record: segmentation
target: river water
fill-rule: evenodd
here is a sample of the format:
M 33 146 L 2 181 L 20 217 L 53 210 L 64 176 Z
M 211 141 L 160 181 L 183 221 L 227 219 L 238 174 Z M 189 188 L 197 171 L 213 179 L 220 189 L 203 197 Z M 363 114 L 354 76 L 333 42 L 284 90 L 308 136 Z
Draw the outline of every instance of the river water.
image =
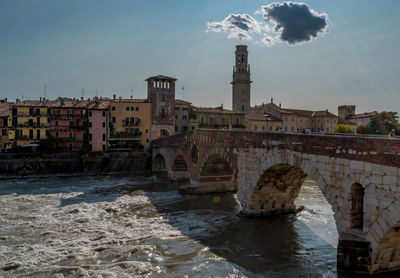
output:
M 0 277 L 336 277 L 336 249 L 338 236 L 331 208 L 314 182 L 309 179 L 304 183 L 296 204 L 305 206 L 304 210 L 295 215 L 285 215 L 254 219 L 237 217 L 240 207 L 236 195 L 231 193 L 196 195 L 180 195 L 177 184 L 159 181 L 154 177 L 85 176 L 64 178 L 43 178 L 0 181 Z

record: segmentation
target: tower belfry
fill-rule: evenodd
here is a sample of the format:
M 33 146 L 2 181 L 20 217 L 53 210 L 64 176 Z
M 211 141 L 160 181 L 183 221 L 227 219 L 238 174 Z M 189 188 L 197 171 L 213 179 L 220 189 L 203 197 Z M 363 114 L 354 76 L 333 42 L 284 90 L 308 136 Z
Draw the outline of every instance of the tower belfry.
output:
M 233 68 L 233 79 L 231 83 L 232 85 L 232 110 L 235 112 L 239 112 L 248 113 L 250 110 L 250 85 L 252 81 L 250 79 L 250 66 L 248 63 L 248 53 L 246 45 L 237 45 L 235 53 L 235 65 Z

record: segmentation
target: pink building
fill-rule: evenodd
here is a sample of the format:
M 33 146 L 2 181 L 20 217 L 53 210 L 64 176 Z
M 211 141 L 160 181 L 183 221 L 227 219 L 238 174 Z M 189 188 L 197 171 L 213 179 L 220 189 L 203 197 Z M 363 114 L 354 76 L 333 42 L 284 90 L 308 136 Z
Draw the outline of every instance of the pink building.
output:
M 87 123 L 86 106 L 89 101 L 67 98 L 60 98 L 48 102 L 48 117 L 50 125 L 50 136 L 57 138 L 57 150 L 64 152 L 74 152 L 81 151 L 84 145 L 85 138 L 87 135 Z
M 88 132 L 89 150 L 93 152 L 101 152 L 106 150 L 107 146 L 107 142 L 109 135 L 109 112 L 110 102 L 108 99 L 104 99 L 95 97 L 87 106 L 88 120 Z

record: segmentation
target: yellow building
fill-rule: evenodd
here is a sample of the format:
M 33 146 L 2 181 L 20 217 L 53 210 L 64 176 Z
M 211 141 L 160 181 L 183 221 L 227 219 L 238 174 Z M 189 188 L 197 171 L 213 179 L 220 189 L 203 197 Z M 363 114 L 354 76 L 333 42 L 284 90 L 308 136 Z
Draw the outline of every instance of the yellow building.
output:
M 49 126 L 47 114 L 48 114 L 48 109 L 46 105 L 46 101 L 40 100 L 21 101 L 17 99 L 16 103 L 9 106 L 8 129 L 9 127 L 9 140 L 13 146 L 26 146 L 30 144 L 39 142 L 42 139 L 47 139 L 49 132 Z
M 141 144 L 146 151 L 150 146 L 151 132 L 151 102 L 146 99 L 121 99 L 123 98 L 116 99 L 115 94 L 110 104 L 110 130 L 109 145 L 110 149 L 128 150 L 132 148 L 138 148 L 134 147 L 135 141 Z
M 245 127 L 249 130 L 262 130 L 266 129 L 270 131 L 275 131 L 279 129 L 284 132 L 303 132 L 307 130 L 311 132 L 318 132 L 333 133 L 338 123 L 338 117 L 327 110 L 317 111 L 283 108 L 279 105 L 278 107 L 271 99 L 271 103 L 265 104 L 258 106 L 252 107 L 248 115 L 247 126 Z
M 218 129 L 245 128 L 246 124 L 246 114 L 225 109 L 221 106 L 222 107 L 211 108 L 193 107 L 193 108 L 189 117 L 189 130 L 193 130 L 199 128 L 214 129 Z

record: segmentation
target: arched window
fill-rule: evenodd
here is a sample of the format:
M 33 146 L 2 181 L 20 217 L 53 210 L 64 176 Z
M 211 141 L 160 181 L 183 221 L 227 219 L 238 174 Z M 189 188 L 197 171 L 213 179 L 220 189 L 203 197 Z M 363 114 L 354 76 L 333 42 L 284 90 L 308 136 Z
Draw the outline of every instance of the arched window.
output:
M 352 199 L 351 208 L 351 227 L 354 228 L 363 230 L 363 209 L 364 193 L 364 189 L 361 184 L 357 183 L 356 183 L 352 185 L 351 192 L 351 201 Z

